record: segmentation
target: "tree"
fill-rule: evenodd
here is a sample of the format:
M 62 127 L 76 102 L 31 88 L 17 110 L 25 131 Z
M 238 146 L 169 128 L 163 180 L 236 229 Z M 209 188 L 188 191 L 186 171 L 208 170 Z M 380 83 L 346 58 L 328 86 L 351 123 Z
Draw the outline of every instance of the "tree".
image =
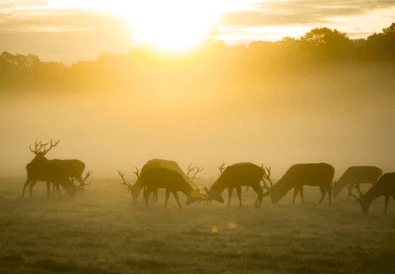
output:
M 317 58 L 327 60 L 337 61 L 341 61 L 346 60 L 352 58 L 355 50 L 354 46 L 351 40 L 348 38 L 346 33 L 324 27 L 325 28 L 316 28 L 305 34 L 301 39 L 301 40 L 305 45 L 312 53 Z

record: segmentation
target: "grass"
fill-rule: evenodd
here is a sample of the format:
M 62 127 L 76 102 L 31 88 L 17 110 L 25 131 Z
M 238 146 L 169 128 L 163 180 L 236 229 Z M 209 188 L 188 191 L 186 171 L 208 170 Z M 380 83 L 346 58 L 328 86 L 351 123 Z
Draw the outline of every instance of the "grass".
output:
M 253 207 L 256 195 L 251 191 L 242 194 L 243 208 L 239 209 L 236 197 L 229 208 L 224 204 L 214 203 L 210 206 L 202 203 L 185 207 L 185 195 L 179 194 L 183 209 L 178 209 L 173 197 L 169 198 L 169 209 L 164 209 L 164 192 L 159 192 L 159 202 L 155 203 L 151 201 L 148 209 L 141 201 L 133 203 L 130 195 L 115 181 L 95 180 L 88 191 L 70 199 L 66 194 L 60 199 L 55 193 L 46 199 L 45 183 L 37 183 L 32 198 L 21 198 L 23 179 L 0 179 L 0 272 L 5 273 L 395 273 L 394 251 L 395 243 L 395 205 L 391 201 L 387 215 L 383 214 L 384 201 L 379 199 L 373 203 L 369 215 L 363 215 L 359 205 L 343 193 L 329 205 L 326 199 L 322 205 L 318 205 L 319 191 L 312 187 L 305 187 L 305 203 L 291 204 L 293 194 L 289 194 L 275 206 L 265 197 L 260 210 Z

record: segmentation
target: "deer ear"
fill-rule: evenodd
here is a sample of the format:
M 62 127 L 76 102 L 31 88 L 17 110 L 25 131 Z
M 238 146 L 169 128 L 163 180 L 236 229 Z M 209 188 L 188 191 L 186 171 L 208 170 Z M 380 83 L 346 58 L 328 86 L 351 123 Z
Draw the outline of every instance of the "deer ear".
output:
M 204 187 L 204 189 L 206 193 L 207 194 L 211 193 L 210 192 L 207 187 Z

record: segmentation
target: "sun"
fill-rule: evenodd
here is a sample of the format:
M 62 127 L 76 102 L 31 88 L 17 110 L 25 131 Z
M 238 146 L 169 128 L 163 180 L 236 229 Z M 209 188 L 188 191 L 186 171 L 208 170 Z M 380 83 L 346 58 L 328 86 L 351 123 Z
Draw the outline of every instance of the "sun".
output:
M 171 1 L 148 1 L 132 2 L 129 6 L 128 11 L 122 11 L 122 16 L 131 26 L 134 40 L 165 50 L 172 51 L 180 51 L 194 46 L 199 44 L 208 36 L 210 31 L 218 18 L 219 13 L 218 9 L 210 8 L 207 4 L 196 2 L 175 0 Z

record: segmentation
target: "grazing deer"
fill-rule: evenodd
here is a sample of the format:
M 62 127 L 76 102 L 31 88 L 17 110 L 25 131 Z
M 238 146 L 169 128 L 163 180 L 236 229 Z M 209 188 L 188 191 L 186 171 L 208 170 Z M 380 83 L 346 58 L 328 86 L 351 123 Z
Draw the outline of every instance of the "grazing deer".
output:
M 137 200 L 138 197 L 141 190 L 141 189 L 145 188 L 145 182 L 141 179 L 140 175 L 144 173 L 150 169 L 160 167 L 167 168 L 167 169 L 175 171 L 182 175 L 183 178 L 191 185 L 193 184 L 190 179 L 183 171 L 178 164 L 174 161 L 159 159 L 152 159 L 147 162 L 142 168 L 140 174 L 137 168 L 135 173 L 137 177 L 137 181 L 135 183 L 131 188 L 131 192 L 134 200 Z M 197 169 L 198 171 L 192 176 L 192 180 L 197 179 L 196 177 L 197 173 L 202 171 L 204 169 L 198 167 Z M 157 200 L 157 191 L 154 190 L 154 194 L 155 195 Z M 188 172 L 188 174 L 193 170 L 195 169 L 193 168 Z
M 45 158 L 45 155 L 55 146 L 60 142 L 58 141 L 53 144 L 51 139 L 50 147 L 47 149 L 45 148 L 47 144 L 41 144 L 41 142 L 35 142 L 35 147 L 34 151 L 30 146 L 31 151 L 36 154 L 35 158 L 26 166 L 27 174 L 27 179 L 24 185 L 22 196 L 23 198 L 26 188 L 30 183 L 30 199 L 32 196 L 32 190 L 37 181 L 42 181 L 53 182 L 62 185 L 63 188 L 67 190 L 70 196 L 74 196 L 76 191 L 76 187 L 72 184 L 67 175 L 61 167 L 53 163 L 49 160 Z M 59 188 L 57 188 L 60 196 L 61 196 Z M 49 191 L 47 188 L 48 195 L 49 197 Z
M 395 201 L 395 172 L 391 173 L 387 173 L 381 176 L 377 183 L 370 188 L 360 199 L 360 204 L 362 208 L 363 213 L 367 214 L 370 206 L 373 201 L 377 198 L 381 196 L 385 196 L 385 200 L 384 213 L 386 213 L 388 205 L 391 195 Z
M 333 193 L 333 197 L 336 198 L 339 194 L 342 189 L 346 186 L 349 191 L 349 197 L 351 196 L 353 187 L 356 188 L 360 195 L 362 195 L 360 188 L 360 183 L 371 183 L 373 186 L 377 182 L 378 178 L 382 175 L 382 171 L 380 168 L 373 166 L 352 166 L 347 169 L 344 174 L 340 177 L 338 181 L 335 181 L 332 189 Z
M 187 200 L 186 204 L 187 206 L 193 202 L 201 200 L 200 192 L 196 192 L 189 183 L 185 179 L 181 174 L 173 170 L 161 167 L 157 167 L 149 169 L 140 175 L 141 180 L 145 182 L 146 188 L 144 191 L 144 199 L 148 207 L 148 198 L 150 193 L 155 190 L 159 188 L 166 188 L 165 209 L 167 206 L 167 202 L 171 191 L 175 198 L 177 203 L 180 208 L 182 208 L 179 201 L 177 192 L 179 191 L 183 193 L 187 196 Z
M 329 203 L 331 205 L 331 185 L 334 174 L 334 169 L 331 165 L 324 163 L 310 163 L 308 164 L 298 164 L 291 166 L 279 181 L 271 188 L 269 192 L 271 196 L 272 203 L 276 204 L 281 198 L 285 196 L 290 189 L 294 188 L 294 192 L 293 203 L 295 203 L 295 199 L 299 191 L 303 203 L 303 185 L 315 186 L 319 186 L 322 194 L 319 203 L 320 204 L 323 200 L 328 191 Z
M 207 196 L 208 201 L 216 200 L 224 204 L 224 200 L 221 194 L 224 189 L 228 188 L 229 195 L 228 206 L 230 206 L 232 191 L 236 188 L 238 196 L 240 208 L 242 207 L 241 196 L 241 186 L 251 186 L 258 195 L 258 197 L 255 203 L 255 207 L 260 207 L 261 205 L 263 194 L 263 190 L 260 184 L 264 177 L 266 173 L 263 168 L 251 163 L 238 163 L 227 167 L 222 172 L 220 168 L 223 168 L 223 165 L 219 167 L 221 174 L 220 176 L 211 187 L 209 191 L 206 187 L 205 189 Z

